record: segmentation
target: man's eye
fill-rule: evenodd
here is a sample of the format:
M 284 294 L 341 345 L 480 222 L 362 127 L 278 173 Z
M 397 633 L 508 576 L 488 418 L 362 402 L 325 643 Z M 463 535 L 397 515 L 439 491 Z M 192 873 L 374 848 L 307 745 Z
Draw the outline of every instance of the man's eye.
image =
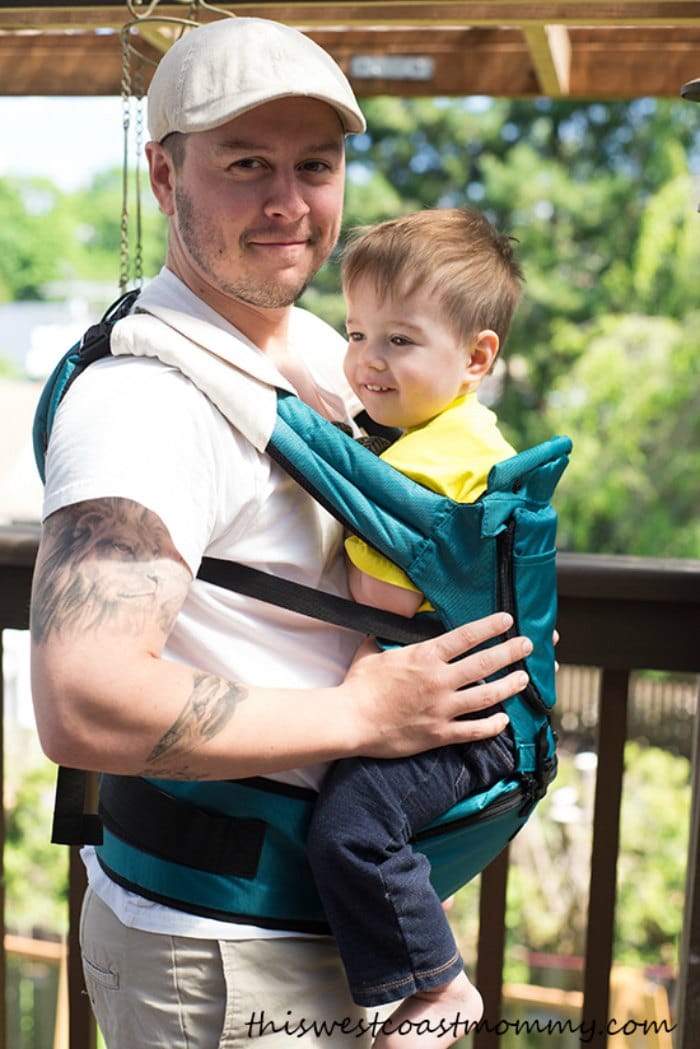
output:
M 330 169 L 329 165 L 323 161 L 307 161 L 302 166 L 305 171 L 313 173 L 324 173 L 329 171 Z
M 242 158 L 230 164 L 230 168 L 242 170 L 255 170 L 262 166 L 262 162 L 256 158 Z

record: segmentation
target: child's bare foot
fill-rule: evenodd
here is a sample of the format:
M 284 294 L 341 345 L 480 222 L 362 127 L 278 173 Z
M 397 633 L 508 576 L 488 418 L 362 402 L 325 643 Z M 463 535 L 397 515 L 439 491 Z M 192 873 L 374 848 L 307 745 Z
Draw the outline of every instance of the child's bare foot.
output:
M 375 1049 L 444 1049 L 468 1033 L 472 1024 L 478 1022 L 483 1014 L 483 1002 L 480 994 L 465 974 L 462 973 L 448 984 L 429 991 L 417 992 L 403 1002 L 382 1026 L 382 1030 L 374 1042 Z

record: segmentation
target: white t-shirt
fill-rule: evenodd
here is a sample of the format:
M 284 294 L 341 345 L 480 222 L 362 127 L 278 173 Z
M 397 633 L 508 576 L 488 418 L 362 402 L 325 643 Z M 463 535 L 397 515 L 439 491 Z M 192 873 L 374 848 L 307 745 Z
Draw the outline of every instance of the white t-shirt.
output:
M 71 387 L 57 413 L 48 452 L 44 517 L 60 508 L 85 499 L 119 497 L 139 502 L 160 517 L 194 576 L 204 555 L 238 562 L 347 597 L 341 527 L 269 458 L 255 450 L 185 376 L 155 359 L 121 357 L 95 362 Z M 333 686 L 342 680 L 359 640 L 358 634 L 194 580 L 165 649 L 164 658 L 183 662 L 229 679 L 265 687 L 304 688 Z M 268 935 L 269 931 L 202 918 L 156 904 L 119 888 L 101 870 L 92 849 L 83 850 L 91 885 L 126 925 L 171 934 L 226 938 Z M 294 310 L 291 338 L 324 393 L 337 400 L 345 340 L 316 318 L 302 310 Z M 192 294 L 167 270 L 148 287 L 149 298 L 176 290 L 182 309 L 237 336 L 236 331 Z M 312 766 L 271 777 L 316 789 L 325 767 Z M 335 392 L 313 361 L 322 339 L 335 361 L 338 380 Z

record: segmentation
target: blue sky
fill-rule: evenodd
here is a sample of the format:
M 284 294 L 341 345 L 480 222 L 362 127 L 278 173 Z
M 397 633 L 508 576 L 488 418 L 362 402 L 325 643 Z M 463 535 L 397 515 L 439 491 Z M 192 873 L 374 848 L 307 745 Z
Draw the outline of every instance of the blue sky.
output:
M 0 97 L 0 175 L 45 175 L 62 188 L 70 190 L 86 183 L 95 172 L 114 166 L 121 166 L 123 151 L 121 100 L 117 97 L 99 98 L 76 98 Z

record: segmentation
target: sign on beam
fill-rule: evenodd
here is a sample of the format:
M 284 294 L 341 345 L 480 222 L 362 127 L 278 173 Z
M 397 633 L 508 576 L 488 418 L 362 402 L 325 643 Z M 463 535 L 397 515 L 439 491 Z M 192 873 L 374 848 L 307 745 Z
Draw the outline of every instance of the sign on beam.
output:
M 351 57 L 349 65 L 349 73 L 352 78 L 359 79 L 404 80 L 419 81 L 429 81 L 433 76 L 435 64 L 432 58 L 417 56 L 405 56 L 387 55 L 383 56 L 369 55 L 357 55 Z

